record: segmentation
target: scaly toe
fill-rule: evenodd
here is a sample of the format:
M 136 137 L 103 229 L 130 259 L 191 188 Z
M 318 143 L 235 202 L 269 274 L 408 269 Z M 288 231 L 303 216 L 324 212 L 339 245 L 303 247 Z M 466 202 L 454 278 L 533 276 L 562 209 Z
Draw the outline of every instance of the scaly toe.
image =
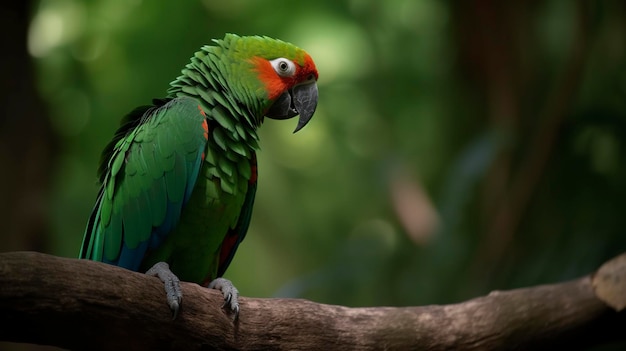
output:
M 158 262 L 147 271 L 145 274 L 158 277 L 164 284 L 164 288 L 166 293 L 167 302 L 173 315 L 173 320 L 177 317 L 182 301 L 182 291 L 181 291 L 179 278 L 169 269 L 169 265 L 165 262 Z
M 239 295 L 238 291 L 231 281 L 227 279 L 223 278 L 217 278 L 211 281 L 207 287 L 213 289 L 220 290 L 224 297 L 224 303 L 221 308 L 226 308 L 233 312 L 236 320 L 239 313 L 239 306 L 238 299 Z

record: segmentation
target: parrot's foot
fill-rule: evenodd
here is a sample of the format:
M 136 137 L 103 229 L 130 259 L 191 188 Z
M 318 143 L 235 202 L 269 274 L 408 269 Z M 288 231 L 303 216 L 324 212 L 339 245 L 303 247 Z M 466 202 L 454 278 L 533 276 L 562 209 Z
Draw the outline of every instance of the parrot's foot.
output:
M 175 319 L 178 313 L 182 299 L 182 291 L 181 291 L 179 278 L 170 270 L 169 265 L 165 262 L 158 262 L 146 272 L 147 275 L 156 276 L 163 282 L 167 298 L 167 302 L 173 314 L 173 319 Z
M 223 278 L 216 278 L 208 284 L 207 288 L 213 289 L 220 290 L 224 297 L 224 303 L 222 307 L 228 307 L 234 314 L 234 319 L 237 319 L 239 312 L 239 305 L 238 301 L 239 293 L 235 286 L 234 286 L 230 280 Z

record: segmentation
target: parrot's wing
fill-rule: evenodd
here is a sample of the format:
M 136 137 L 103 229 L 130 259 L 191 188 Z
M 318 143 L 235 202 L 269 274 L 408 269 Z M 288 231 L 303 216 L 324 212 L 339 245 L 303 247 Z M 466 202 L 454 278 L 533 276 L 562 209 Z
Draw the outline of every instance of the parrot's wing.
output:
M 128 115 L 110 145 L 105 149 L 100 174 L 102 186 L 88 224 L 79 257 L 110 263 L 137 271 L 148 249 L 157 247 L 178 223 L 182 209 L 189 200 L 200 170 L 208 137 L 208 127 L 205 114 L 196 100 L 189 98 L 178 98 L 171 100 L 154 101 L 158 105 L 140 108 Z
M 250 160 L 251 164 L 251 176 L 249 180 L 249 184 L 241 211 L 236 225 L 234 228 L 230 229 L 223 241 L 221 246 L 217 277 L 221 277 L 228 267 L 232 260 L 239 245 L 245 237 L 250 223 L 252 212 L 257 186 L 257 167 L 256 154 L 253 152 Z

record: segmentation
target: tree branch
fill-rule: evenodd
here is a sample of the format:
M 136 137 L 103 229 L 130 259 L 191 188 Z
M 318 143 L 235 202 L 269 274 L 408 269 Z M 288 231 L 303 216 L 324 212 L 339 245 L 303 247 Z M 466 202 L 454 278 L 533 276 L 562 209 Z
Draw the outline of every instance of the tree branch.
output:
M 72 349 L 105 350 L 139 350 L 272 349 L 295 350 L 311 349 L 340 350 L 406 349 L 417 350 L 473 350 L 546 349 L 559 346 L 578 350 L 581 346 L 617 341 L 626 342 L 626 313 L 615 311 L 626 307 L 626 253 L 609 262 L 594 275 L 563 283 L 499 292 L 457 304 L 439 306 L 354 308 L 321 304 L 299 299 L 274 299 L 240 298 L 241 312 L 238 320 L 234 321 L 220 308 L 223 301 L 220 293 L 189 283 L 182 283 L 184 297 L 181 314 L 173 321 L 159 279 L 97 262 L 63 258 L 31 252 L 0 253 L 0 340 L 46 344 Z

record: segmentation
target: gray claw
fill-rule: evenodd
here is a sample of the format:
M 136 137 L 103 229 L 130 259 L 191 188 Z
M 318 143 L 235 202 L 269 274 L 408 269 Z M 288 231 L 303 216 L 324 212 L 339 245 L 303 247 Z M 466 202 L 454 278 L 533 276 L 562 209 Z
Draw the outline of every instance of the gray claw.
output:
M 229 307 L 227 308 L 234 313 L 234 318 L 237 319 L 239 312 L 239 305 L 238 301 L 239 293 L 235 286 L 234 286 L 230 280 L 223 278 L 216 278 L 208 284 L 207 288 L 213 289 L 220 290 L 224 297 L 224 303 L 221 308 Z
M 182 300 L 182 291 L 181 291 L 179 278 L 169 269 L 169 265 L 165 262 L 158 262 L 147 271 L 145 274 L 158 277 L 164 284 L 164 288 L 166 293 L 167 301 L 173 315 L 173 319 L 176 318 L 179 311 Z

